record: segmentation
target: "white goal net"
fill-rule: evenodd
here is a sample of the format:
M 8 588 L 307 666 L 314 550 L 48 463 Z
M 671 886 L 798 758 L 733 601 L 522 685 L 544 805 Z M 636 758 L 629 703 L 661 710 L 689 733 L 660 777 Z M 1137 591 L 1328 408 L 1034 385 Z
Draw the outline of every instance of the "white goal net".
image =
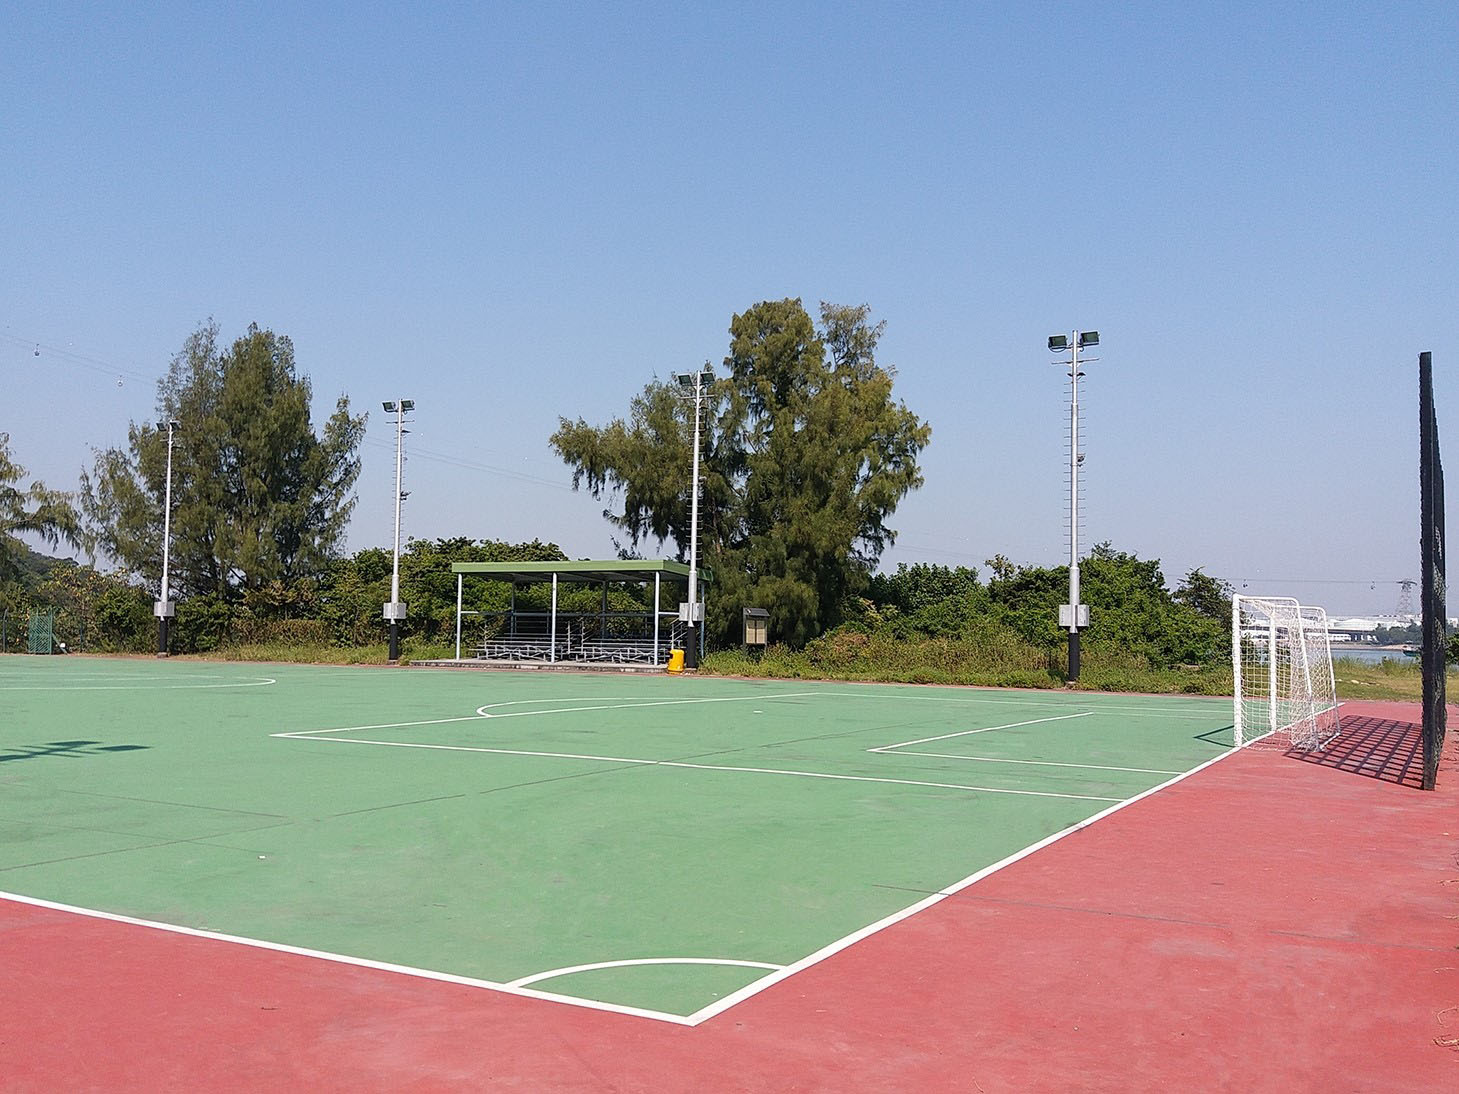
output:
M 1235 689 L 1234 731 L 1236 747 L 1255 744 L 1282 749 L 1319 750 L 1339 734 L 1339 721 L 1327 621 L 1324 609 L 1299 604 L 1294 598 L 1233 597 L 1232 654 Z

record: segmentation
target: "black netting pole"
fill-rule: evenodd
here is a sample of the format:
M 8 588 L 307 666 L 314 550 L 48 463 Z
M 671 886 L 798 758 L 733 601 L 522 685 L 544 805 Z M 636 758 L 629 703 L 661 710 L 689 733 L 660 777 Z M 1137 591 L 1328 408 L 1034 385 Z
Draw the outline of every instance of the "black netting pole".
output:
M 1444 538 L 1444 496 L 1437 421 L 1433 397 L 1431 353 L 1424 352 L 1419 355 L 1419 397 L 1421 514 L 1423 727 L 1424 764 L 1423 787 L 1432 790 L 1435 786 L 1446 727 L 1446 588 Z

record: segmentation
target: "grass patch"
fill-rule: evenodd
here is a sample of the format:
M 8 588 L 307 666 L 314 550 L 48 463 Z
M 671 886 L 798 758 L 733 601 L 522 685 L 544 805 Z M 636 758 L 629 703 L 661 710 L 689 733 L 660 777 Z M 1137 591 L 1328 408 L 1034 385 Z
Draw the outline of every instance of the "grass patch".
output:
M 1000 633 L 977 637 L 908 639 L 845 628 L 818 639 L 799 651 L 773 645 L 757 656 L 738 650 L 709 653 L 700 665 L 705 673 L 753 677 L 969 685 L 1043 689 L 1066 687 L 1064 651 L 1046 651 Z M 1144 657 L 1122 651 L 1091 649 L 1082 657 L 1080 690 L 1220 695 L 1231 693 L 1231 672 L 1228 664 L 1154 669 Z
M 1046 651 L 999 635 L 962 638 L 907 639 L 843 628 L 809 644 L 803 651 L 773 645 L 757 656 L 738 650 L 709 653 L 700 666 L 704 673 L 749 677 L 842 680 L 1038 688 L 1066 688 L 1064 649 Z M 1228 696 L 1234 692 L 1230 663 L 1153 667 L 1145 657 L 1127 651 L 1085 647 L 1077 689 L 1091 691 Z M 1338 698 L 1419 702 L 1422 697 L 1421 668 L 1415 659 L 1372 661 L 1338 658 L 1333 661 Z M 1459 671 L 1450 669 L 1448 689 L 1459 696 Z
M 1389 659 L 1377 662 L 1344 657 L 1334 657 L 1334 672 L 1339 697 L 1346 699 L 1372 699 L 1417 702 L 1422 701 L 1422 671 L 1417 658 Z M 1459 672 L 1452 666 L 1448 669 L 1446 689 L 1449 695 L 1459 695 L 1455 690 L 1459 685 Z
M 735 649 L 708 653 L 699 667 L 704 674 L 773 679 L 794 679 L 988 686 L 1042 689 L 1065 688 L 1064 650 L 1046 651 L 999 635 L 957 638 L 903 639 L 845 628 L 811 642 L 804 650 L 772 645 L 758 655 Z M 1229 663 L 1153 668 L 1144 657 L 1124 651 L 1085 648 L 1078 690 L 1164 694 L 1231 695 L 1232 679 Z M 352 665 L 388 665 L 388 646 L 384 643 L 343 647 L 328 642 L 274 640 L 234 643 L 205 654 L 189 655 L 206 660 Z M 1338 657 L 1333 662 L 1339 698 L 1419 702 L 1422 697 L 1421 667 L 1414 658 L 1376 662 Z M 402 642 L 401 662 L 452 658 L 453 647 L 407 639 Z M 1451 668 L 1448 686 L 1451 694 L 1459 695 L 1459 672 Z
M 232 643 L 211 651 L 188 656 L 203 660 L 346 665 L 389 665 L 388 643 L 353 646 L 338 646 L 331 643 L 313 642 L 275 641 Z M 401 664 L 423 660 L 447 659 L 454 656 L 454 647 L 424 643 L 406 639 L 401 642 Z

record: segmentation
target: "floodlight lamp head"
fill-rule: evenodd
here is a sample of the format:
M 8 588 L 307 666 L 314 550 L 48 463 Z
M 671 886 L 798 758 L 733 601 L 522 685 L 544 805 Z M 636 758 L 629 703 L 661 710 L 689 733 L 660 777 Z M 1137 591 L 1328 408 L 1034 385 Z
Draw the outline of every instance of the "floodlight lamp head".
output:
M 387 412 L 396 412 L 396 403 L 392 401 L 386 401 L 382 403 L 383 409 Z
M 1068 337 L 1064 335 L 1055 335 L 1048 338 L 1048 349 L 1052 352 L 1062 352 L 1068 349 Z
M 413 411 L 415 407 L 414 401 L 409 399 L 404 399 L 400 401 L 401 410 L 406 412 Z
M 1099 344 L 1099 335 L 1097 331 L 1090 331 L 1079 333 L 1079 346 L 1082 348 L 1089 346 L 1094 346 Z

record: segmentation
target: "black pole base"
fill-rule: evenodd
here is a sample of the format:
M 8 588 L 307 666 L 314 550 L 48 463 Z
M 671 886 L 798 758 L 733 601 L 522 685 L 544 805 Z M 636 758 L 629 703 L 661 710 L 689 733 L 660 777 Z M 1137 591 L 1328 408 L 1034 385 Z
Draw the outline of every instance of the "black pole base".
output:
M 165 657 L 169 656 L 169 617 L 163 616 L 159 618 L 159 624 L 157 654 L 158 657 Z
M 400 656 L 399 637 L 399 623 L 392 621 L 389 627 L 388 654 L 388 660 L 393 663 L 398 661 Z
M 697 669 L 699 662 L 699 624 L 695 623 L 690 626 L 686 643 L 684 665 L 686 669 Z
M 1078 630 L 1070 630 L 1068 644 L 1068 664 L 1067 681 L 1070 685 L 1078 682 L 1080 671 L 1080 636 Z

